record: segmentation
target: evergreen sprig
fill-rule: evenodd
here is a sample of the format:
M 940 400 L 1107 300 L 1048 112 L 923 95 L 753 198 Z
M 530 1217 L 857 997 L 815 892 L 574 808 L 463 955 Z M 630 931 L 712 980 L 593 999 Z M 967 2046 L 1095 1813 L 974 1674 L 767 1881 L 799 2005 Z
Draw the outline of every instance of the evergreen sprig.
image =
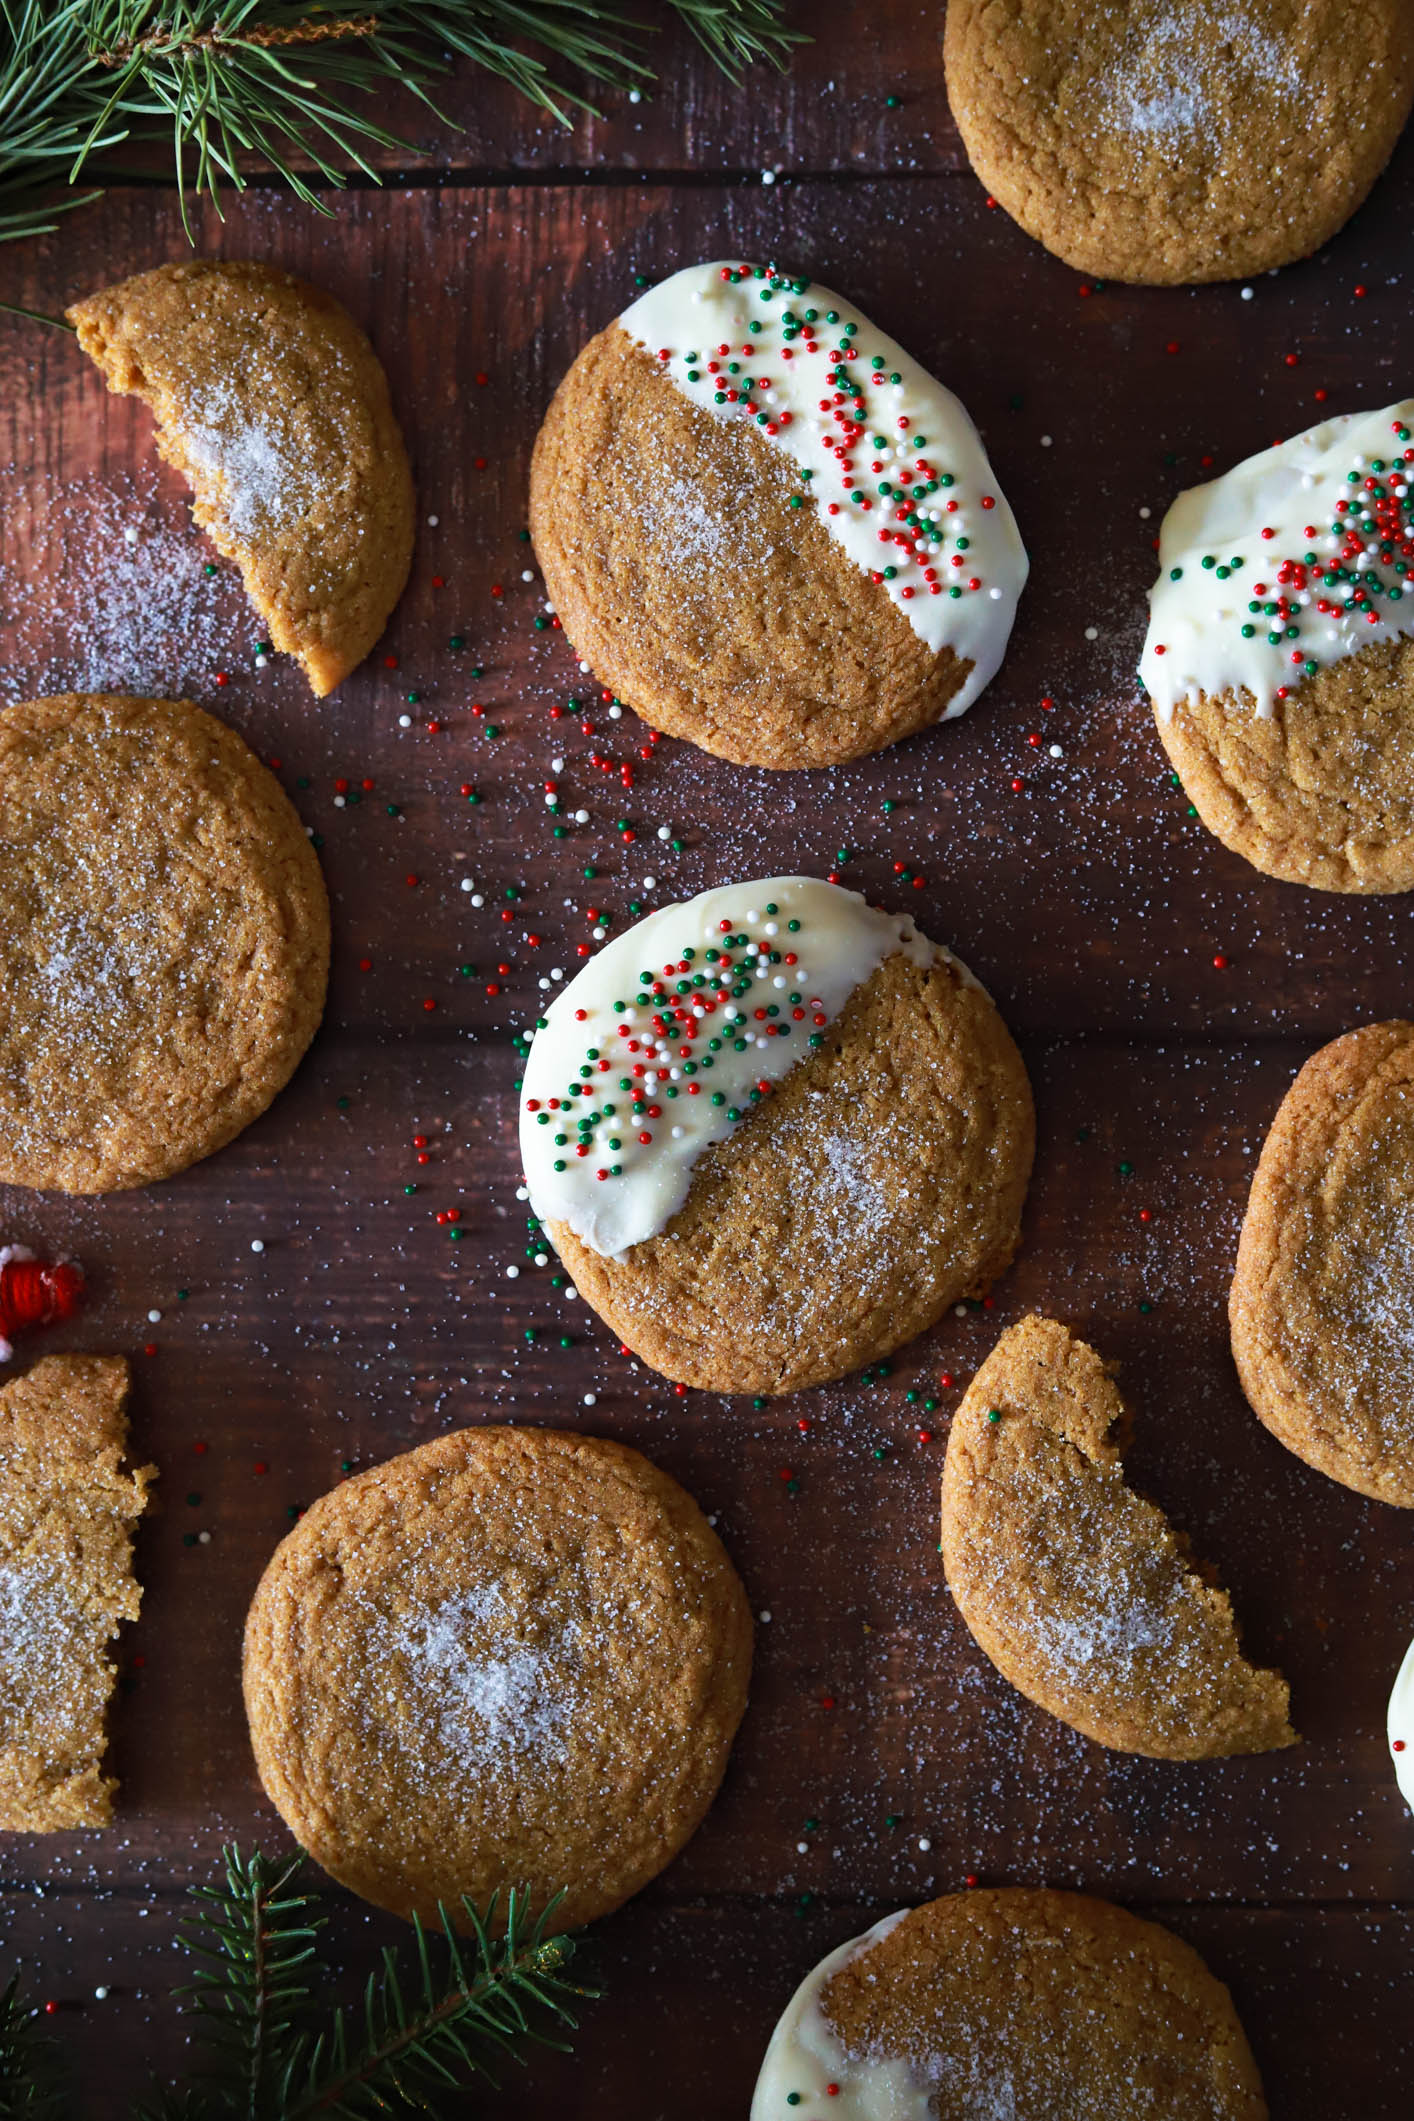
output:
M 658 26 L 649 16 L 586 0 L 387 0 L 342 8 L 325 0 L 0 0 L 0 241 L 49 231 L 56 215 L 96 195 L 91 191 L 66 197 L 96 162 L 123 144 L 170 139 L 185 223 L 189 191 L 220 203 L 223 186 L 244 186 L 243 158 L 261 162 L 307 203 L 326 211 L 316 180 L 337 188 L 351 165 L 377 182 L 370 152 L 404 145 L 350 98 L 400 84 L 437 113 L 430 90 L 460 58 L 506 80 L 562 125 L 592 104 L 571 78 L 619 88 L 652 83 L 644 38 Z M 733 80 L 757 60 L 782 65 L 800 37 L 783 22 L 783 0 L 658 0 L 656 13 L 682 20 L 706 52 Z M 297 164 L 312 164 L 313 181 Z
M 0 1996 L 0 2121 L 65 2121 L 70 2111 L 58 2045 L 45 2033 L 40 2012 L 23 2001 L 16 1976 Z
M 414 1923 L 414 1971 L 401 1972 L 397 1953 L 386 1949 L 356 2011 L 326 2005 L 310 1984 L 321 1971 L 317 1939 L 323 1924 L 311 1895 L 297 1886 L 300 1859 L 282 1863 L 227 1848 L 224 1884 L 196 1890 L 197 1918 L 179 1936 L 196 1963 L 186 1996 L 199 2059 L 191 2083 L 155 2089 L 135 2111 L 134 2121 L 368 2121 L 376 2116 L 441 2113 L 449 2096 L 477 2078 L 495 2085 L 494 2066 L 534 2046 L 564 2049 L 576 2025 L 575 2006 L 598 1992 L 569 1978 L 574 1940 L 545 1934 L 556 1900 L 533 1917 L 523 1894 L 508 1892 L 501 1922 L 499 1894 L 480 1910 L 467 1898 L 459 1906 L 470 1936 L 459 1939 L 445 1907 L 436 1928 Z M 0 2121 L 64 2121 L 74 2110 L 54 2045 L 13 1981 L 0 1999 Z

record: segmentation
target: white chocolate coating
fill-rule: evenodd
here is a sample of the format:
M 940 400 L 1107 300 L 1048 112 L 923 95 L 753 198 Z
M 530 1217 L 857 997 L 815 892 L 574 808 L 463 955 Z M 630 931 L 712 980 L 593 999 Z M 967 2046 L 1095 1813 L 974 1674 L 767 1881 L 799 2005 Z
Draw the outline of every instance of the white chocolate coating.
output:
M 1277 700 L 1320 666 L 1414 632 L 1414 553 L 1408 534 L 1414 473 L 1413 397 L 1381 411 L 1337 417 L 1237 465 L 1221 478 L 1181 494 L 1165 516 L 1160 535 L 1160 575 L 1150 597 L 1150 621 L 1140 665 L 1141 679 L 1164 720 L 1181 700 L 1233 694 L 1270 716 Z M 1351 499 L 1367 497 L 1370 476 L 1385 488 L 1378 516 L 1356 515 Z
M 745 1113 L 801 1060 L 858 986 L 890 956 L 902 952 L 921 965 L 947 955 L 919 934 L 910 918 L 871 909 L 859 894 L 807 877 L 785 877 L 716 888 L 653 913 L 604 946 L 552 1002 L 532 1043 L 523 1081 L 520 1144 L 531 1207 L 541 1219 L 565 1222 L 589 1249 L 613 1258 L 664 1229 L 687 1199 L 693 1167 L 710 1144 L 725 1138 Z M 595 1122 L 580 1134 L 579 1113 Z
M 1388 1735 L 1398 1786 L 1407 1804 L 1414 1810 L 1414 1641 L 1411 1641 L 1395 1681 L 1388 1707 Z
M 658 360 L 677 387 L 715 418 L 754 420 L 757 432 L 797 463 L 821 521 L 858 567 L 880 583 L 917 635 L 935 653 L 945 647 L 973 665 L 943 718 L 963 714 L 999 669 L 1029 565 L 1011 510 L 999 489 L 976 429 L 961 402 L 900 347 L 832 291 L 758 268 L 712 262 L 686 268 L 643 295 L 618 319 L 623 329 Z M 855 383 L 863 392 L 863 412 L 854 407 Z
M 798 1987 L 775 2029 L 759 2075 L 750 2112 L 750 2121 L 929 2121 L 933 2111 L 929 2092 L 906 2062 L 898 2058 L 850 2058 L 826 2018 L 819 1999 L 831 1979 L 848 1961 L 872 1949 L 909 1911 L 903 1909 L 828 1955 Z

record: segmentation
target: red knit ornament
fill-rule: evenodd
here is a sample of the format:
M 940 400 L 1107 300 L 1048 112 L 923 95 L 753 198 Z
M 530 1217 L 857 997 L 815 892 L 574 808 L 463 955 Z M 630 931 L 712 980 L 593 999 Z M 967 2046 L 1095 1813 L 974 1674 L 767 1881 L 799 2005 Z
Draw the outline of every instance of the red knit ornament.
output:
M 14 1251 L 0 1265 L 0 1342 L 8 1342 L 18 1331 L 47 1326 L 70 1317 L 78 1307 L 84 1288 L 83 1270 L 74 1262 L 49 1263 Z

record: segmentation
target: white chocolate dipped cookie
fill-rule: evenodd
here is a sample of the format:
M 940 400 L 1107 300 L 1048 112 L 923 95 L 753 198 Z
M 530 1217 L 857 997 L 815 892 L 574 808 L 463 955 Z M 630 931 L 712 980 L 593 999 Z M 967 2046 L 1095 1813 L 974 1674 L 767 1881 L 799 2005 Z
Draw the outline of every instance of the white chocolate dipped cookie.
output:
M 531 481 L 531 529 L 549 592 L 569 637 L 600 680 L 656 727 L 732 760 L 775 767 L 825 765 L 873 751 L 969 707 L 1000 667 L 1029 563 L 973 422 L 957 398 L 839 295 L 766 266 L 712 262 L 687 268 L 648 291 L 584 349 L 555 397 L 537 443 Z
M 1399 1789 L 1407 1805 L 1414 1811 L 1414 1641 L 1411 1641 L 1396 1678 L 1389 1701 L 1387 1721 L 1388 1740 Z
M 1128 2121 L 1142 2114 L 1174 2121 L 1263 2121 L 1267 2111 L 1256 2066 L 1227 1991 L 1190 1947 L 1166 1930 L 1106 1902 L 1078 1893 L 1003 1887 L 951 1895 L 890 1917 L 829 1955 L 800 1985 L 775 2029 L 755 2090 L 749 2121 L 976 2121 L 1003 2114 L 1011 2121 Z
M 607 945 L 557 998 L 537 1027 L 523 1082 L 520 1143 L 531 1204 L 584 1297 L 636 1353 L 674 1381 L 724 1391 L 776 1393 L 843 1374 L 883 1355 L 934 1322 L 951 1302 L 983 1291 L 1014 1255 L 1035 1135 L 1025 1068 L 991 1000 L 958 960 L 920 935 L 910 919 L 873 910 L 858 895 L 804 876 L 722 887 L 653 914 Z
M 1160 566 L 1140 669 L 1165 747 L 1202 822 L 1227 846 L 1269 875 L 1334 891 L 1393 892 L 1414 886 L 1414 398 L 1380 411 L 1336 418 L 1236 466 L 1220 479 L 1180 495 L 1161 526 Z

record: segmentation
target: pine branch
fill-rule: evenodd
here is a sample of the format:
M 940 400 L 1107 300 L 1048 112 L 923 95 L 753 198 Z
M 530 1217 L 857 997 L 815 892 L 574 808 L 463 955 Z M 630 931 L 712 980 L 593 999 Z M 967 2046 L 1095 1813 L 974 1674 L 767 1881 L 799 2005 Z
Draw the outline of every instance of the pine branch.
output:
M 242 157 L 257 157 L 304 202 L 327 212 L 323 196 L 295 164 L 306 158 L 325 186 L 341 186 L 350 165 L 378 182 L 370 151 L 405 145 L 350 100 L 397 84 L 412 93 L 444 124 L 431 89 L 462 58 L 505 80 L 562 125 L 593 104 L 565 75 L 617 89 L 652 84 L 644 41 L 661 23 L 593 0 L 390 0 L 369 10 L 344 13 L 307 0 L 0 0 L 0 241 L 53 230 L 54 216 L 96 195 L 54 196 L 57 183 L 76 184 L 89 167 L 122 143 L 170 138 L 185 226 L 189 191 L 210 199 L 219 212 L 223 187 L 243 188 Z M 730 79 L 761 60 L 782 66 L 801 37 L 783 24 L 783 0 L 659 0 L 657 12 L 676 15 Z
M 301 1859 L 275 1864 L 259 1853 L 246 1859 L 234 1845 L 224 1851 L 226 1876 L 223 1888 L 197 1888 L 200 1907 L 195 1925 L 180 1933 L 180 1941 L 197 1961 L 189 1996 L 210 2061 L 210 2072 L 224 2089 L 229 2111 L 257 2120 L 276 2111 L 275 2092 L 286 2076 L 310 1993 L 302 1974 L 313 1956 L 318 1923 L 306 1919 L 310 1896 L 291 1890 Z
M 559 2031 L 577 2026 L 571 2003 L 598 1993 L 564 1978 L 575 1948 L 569 1937 L 544 1935 L 554 1901 L 531 1923 L 522 1897 L 513 1890 L 507 1895 L 505 1933 L 497 1942 L 491 1935 L 497 1897 L 481 1912 L 466 1898 L 461 1904 L 472 1931 L 472 1946 L 457 1941 L 445 1909 L 440 1909 L 439 1954 L 447 1963 L 440 1977 L 433 1966 L 432 1940 L 421 1922 L 414 1924 L 421 1985 L 411 2003 L 402 1991 L 393 1954 L 385 1951 L 382 1978 L 370 1977 L 363 2000 L 361 2041 L 355 2045 L 347 2012 L 336 2011 L 330 2031 L 315 2038 L 295 2059 L 287 2080 L 280 2121 L 313 2121 L 317 2115 L 336 2121 L 359 2121 L 394 2110 L 436 2111 L 439 2096 L 477 2076 L 495 2084 L 492 2063 L 513 2056 L 524 2041 L 564 2050 Z
M 56 2042 L 43 2031 L 39 2011 L 21 2001 L 17 1975 L 0 1995 L 0 2121 L 65 2121 L 73 2109 L 62 2069 L 62 2056 Z

